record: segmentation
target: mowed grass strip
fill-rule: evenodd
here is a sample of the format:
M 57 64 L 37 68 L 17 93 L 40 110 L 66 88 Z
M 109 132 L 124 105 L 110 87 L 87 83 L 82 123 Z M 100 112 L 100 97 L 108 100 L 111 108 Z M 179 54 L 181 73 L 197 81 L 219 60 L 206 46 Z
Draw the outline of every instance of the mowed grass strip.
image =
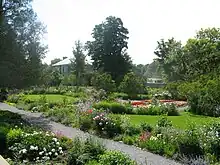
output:
M 211 117 L 196 115 L 190 114 L 192 113 L 184 112 L 179 113 L 182 115 L 178 116 L 167 116 L 167 117 L 172 123 L 174 127 L 182 129 L 186 129 L 189 125 L 191 123 L 195 123 L 197 127 L 198 126 L 202 126 L 204 124 L 215 121 L 220 121 L 220 118 Z M 137 125 L 141 123 L 142 122 L 146 122 L 153 125 L 157 125 L 156 124 L 158 120 L 161 116 L 157 116 L 143 115 L 127 115 L 130 119 L 131 123 Z
M 45 96 L 47 101 L 53 103 L 58 103 L 63 102 L 63 101 L 66 97 L 66 101 L 71 102 L 75 102 L 79 99 L 74 97 L 68 96 L 67 96 L 56 94 L 46 94 L 44 95 L 27 95 L 23 96 L 27 99 L 28 99 L 32 101 L 35 101 L 39 100 L 42 96 Z

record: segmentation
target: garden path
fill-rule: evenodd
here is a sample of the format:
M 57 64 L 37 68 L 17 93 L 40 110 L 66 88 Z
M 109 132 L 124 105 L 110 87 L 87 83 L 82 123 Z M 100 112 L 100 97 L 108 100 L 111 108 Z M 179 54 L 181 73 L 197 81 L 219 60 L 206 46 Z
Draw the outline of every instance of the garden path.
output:
M 50 120 L 43 117 L 42 113 L 33 113 L 15 108 L 15 107 L 8 105 L 4 103 L 0 103 L 0 110 L 7 110 L 15 113 L 20 114 L 24 117 L 23 118 L 31 122 L 31 123 L 47 129 L 55 133 L 63 133 L 61 134 L 67 137 L 72 138 L 73 138 L 77 136 L 84 139 L 85 138 L 92 135 L 90 135 L 78 129 L 66 126 L 62 124 L 51 121 Z M 129 155 L 132 159 L 137 161 L 139 164 L 144 165 L 180 165 L 180 163 L 178 163 L 172 160 L 170 160 L 158 155 L 150 153 L 151 152 L 144 151 L 134 146 L 127 145 L 119 142 L 111 141 L 113 140 L 103 139 L 99 138 L 108 149 L 113 150 L 117 150 L 125 153 Z

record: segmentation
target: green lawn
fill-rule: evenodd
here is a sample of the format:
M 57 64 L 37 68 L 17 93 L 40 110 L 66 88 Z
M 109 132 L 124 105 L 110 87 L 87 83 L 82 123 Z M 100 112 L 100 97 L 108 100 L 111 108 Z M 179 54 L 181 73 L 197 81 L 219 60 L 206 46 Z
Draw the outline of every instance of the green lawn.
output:
M 56 103 L 63 102 L 63 99 L 66 98 L 68 102 L 74 102 L 78 100 L 79 99 L 70 96 L 66 96 L 57 94 L 46 94 L 43 96 L 46 96 L 47 101 L 50 102 Z M 36 101 L 40 99 L 43 95 L 25 95 L 25 98 L 30 99 L 32 101 Z
M 193 115 L 189 113 L 185 112 L 181 112 L 180 114 L 182 115 L 178 116 L 168 116 L 167 118 L 172 121 L 173 125 L 178 128 L 184 129 L 187 128 L 188 124 L 191 122 L 195 123 L 197 125 L 202 125 L 202 124 L 210 122 L 215 120 L 216 121 L 220 121 L 220 118 L 209 117 L 196 115 Z M 132 123 L 135 124 L 140 124 L 142 122 L 146 122 L 150 124 L 156 124 L 156 123 L 160 116 L 156 116 L 140 115 L 127 115 L 129 116 Z

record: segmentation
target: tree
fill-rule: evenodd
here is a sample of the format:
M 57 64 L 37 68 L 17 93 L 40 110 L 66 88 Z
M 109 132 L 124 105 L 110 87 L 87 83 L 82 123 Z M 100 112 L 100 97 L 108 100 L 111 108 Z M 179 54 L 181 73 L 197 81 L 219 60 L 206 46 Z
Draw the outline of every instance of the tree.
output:
M 134 97 L 138 94 L 144 93 L 145 90 L 144 83 L 143 79 L 142 79 L 136 75 L 132 72 L 130 72 L 128 73 L 124 76 L 123 80 L 120 84 L 119 89 L 120 89 L 122 93 L 123 92 L 127 94 L 132 97 Z
M 30 4 L 32 0 L 24 0 L 20 1 L 14 0 L 8 0 L 4 2 L 3 11 L 3 16 L 4 18 L 0 25 L 0 60 L 0 79 L 4 81 L 0 81 L 0 87 L 15 87 L 20 88 L 26 86 L 33 85 L 40 82 L 39 81 L 41 70 L 42 65 L 41 60 L 44 56 L 47 50 L 47 46 L 40 42 L 45 31 L 45 27 L 38 21 L 37 17 L 32 8 Z
M 115 81 L 113 80 L 112 79 L 111 75 L 106 73 L 96 73 L 92 78 L 91 82 L 93 86 L 97 88 L 98 89 L 102 89 L 109 93 L 110 92 L 114 92 L 116 88 Z
M 158 42 L 158 45 L 154 53 L 156 54 L 158 58 L 156 59 L 159 63 L 160 65 L 160 69 L 162 69 L 165 76 L 168 81 L 175 81 L 184 79 L 184 77 L 183 76 L 186 71 L 186 68 L 184 58 L 183 50 L 182 45 L 180 41 L 177 41 L 174 38 L 168 39 L 168 41 L 164 41 L 162 38 L 160 42 Z
M 110 16 L 106 18 L 105 22 L 102 23 L 95 26 L 93 30 L 92 36 L 94 40 L 92 41 L 88 41 L 86 45 L 87 45 L 88 55 L 92 57 L 91 58 L 93 61 L 93 65 L 94 69 L 98 71 L 102 71 L 110 74 L 115 81 L 119 82 L 123 77 L 131 68 L 131 60 L 129 56 L 126 51 L 128 47 L 128 29 L 123 26 L 123 24 L 122 19 L 111 16 Z
M 85 59 L 86 57 L 83 51 L 84 49 L 84 47 L 82 43 L 79 40 L 75 42 L 75 48 L 73 48 L 73 54 L 74 56 L 72 60 L 71 61 L 71 66 L 72 66 L 71 68 L 76 76 L 77 84 L 77 85 L 81 85 L 82 77 L 82 76 L 85 71 Z
M 188 60 L 185 61 L 189 62 L 187 64 L 187 78 L 189 79 L 193 79 L 201 75 L 203 75 L 211 73 L 219 73 L 220 69 L 219 70 L 220 58 L 220 29 L 214 28 L 208 28 L 206 29 L 202 29 L 198 31 L 195 37 L 188 40 L 184 48 L 185 54 Z
M 205 29 L 198 31 L 195 37 L 189 39 L 184 46 L 179 42 L 175 41 L 173 38 L 166 41 L 162 40 L 158 42 L 158 46 L 155 53 L 158 57 L 157 59 L 166 76 L 168 81 L 188 80 L 192 80 L 202 75 L 220 73 L 220 66 L 219 68 L 220 60 L 220 29 L 214 28 L 209 28 Z

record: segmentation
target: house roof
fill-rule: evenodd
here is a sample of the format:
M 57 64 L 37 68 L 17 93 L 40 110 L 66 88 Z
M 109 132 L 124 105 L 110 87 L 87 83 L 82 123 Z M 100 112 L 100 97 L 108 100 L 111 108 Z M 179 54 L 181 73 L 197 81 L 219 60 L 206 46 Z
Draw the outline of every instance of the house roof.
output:
M 72 61 L 68 58 L 65 59 L 52 65 L 53 66 L 58 66 L 65 65 L 69 65 L 71 62 Z

